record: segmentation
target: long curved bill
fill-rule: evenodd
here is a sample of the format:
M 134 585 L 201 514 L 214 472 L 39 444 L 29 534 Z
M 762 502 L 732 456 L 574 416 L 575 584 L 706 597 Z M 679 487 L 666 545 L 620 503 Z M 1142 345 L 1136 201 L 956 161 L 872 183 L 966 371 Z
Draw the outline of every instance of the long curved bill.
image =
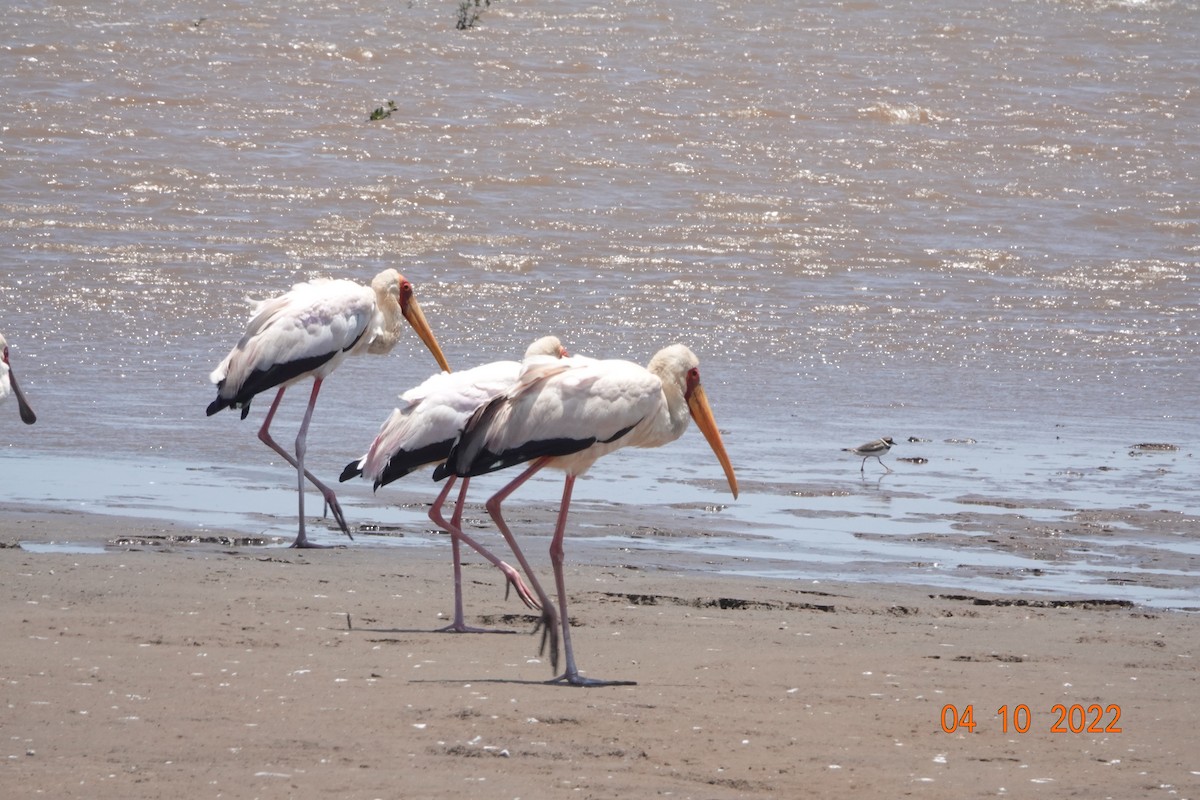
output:
M 442 370 L 450 373 L 451 369 L 414 295 L 402 308 L 402 314 L 435 358 Z
M 35 423 L 37 418 L 36 415 L 28 403 L 24 394 L 21 390 L 18 384 L 15 375 L 10 368 L 8 378 L 10 385 L 17 400 L 19 408 L 20 416 L 23 422 L 30 425 Z
M 697 426 L 703 434 L 724 470 L 730 488 L 735 500 L 738 495 L 738 486 L 736 477 L 719 432 L 712 412 L 702 387 L 698 383 L 692 390 L 688 399 L 689 411 Z

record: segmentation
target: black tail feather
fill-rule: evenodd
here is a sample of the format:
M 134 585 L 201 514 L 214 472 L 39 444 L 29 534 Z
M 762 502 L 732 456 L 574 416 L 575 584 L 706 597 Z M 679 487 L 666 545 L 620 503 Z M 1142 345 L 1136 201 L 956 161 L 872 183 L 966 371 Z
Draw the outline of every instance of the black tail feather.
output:
M 228 407 L 232 406 L 232 402 L 230 399 L 222 398 L 218 396 L 218 398 L 209 404 L 206 412 L 207 416 L 211 416 Z

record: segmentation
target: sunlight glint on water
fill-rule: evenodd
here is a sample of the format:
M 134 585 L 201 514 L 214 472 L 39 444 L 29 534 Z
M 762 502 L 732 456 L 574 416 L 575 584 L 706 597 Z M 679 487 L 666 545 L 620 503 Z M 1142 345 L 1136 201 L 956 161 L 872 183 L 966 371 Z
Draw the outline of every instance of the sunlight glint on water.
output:
M 415 282 L 420 299 L 453 366 L 511 357 L 546 331 L 559 334 L 573 351 L 645 361 L 660 346 L 682 339 L 701 356 L 704 381 L 746 492 L 736 503 L 719 491 L 719 472 L 695 433 L 658 453 L 626 453 L 581 482 L 580 509 L 617 498 L 670 522 L 672 503 L 726 506 L 703 525 L 766 538 L 803 560 L 813 540 L 853 539 L 888 565 L 882 545 L 854 534 L 944 532 L 965 497 L 983 493 L 1016 509 L 1092 507 L 1165 512 L 1156 538 L 1195 540 L 1196 263 L 1200 233 L 1200 30 L 1196 2 L 874 3 L 781 9 L 739 1 L 677 7 L 632 2 L 493 3 L 474 30 L 454 31 L 453 8 L 437 3 L 229 3 L 204 11 L 179 3 L 46 7 L 18 2 L 0 35 L 0 322 L 41 420 L 28 430 L 3 408 L 3 484 L 25 499 L 71 504 L 61 486 L 16 463 L 85 458 L 145 459 L 187 486 L 182 464 L 261 470 L 286 537 L 291 479 L 253 438 L 265 401 L 240 425 L 234 415 L 204 419 L 208 372 L 238 337 L 252 297 L 323 273 L 363 279 L 396 265 Z M 435 369 L 411 338 L 387 358 L 347 363 L 322 391 L 309 454 L 330 474 L 364 448 L 397 395 Z M 209 508 L 240 509 L 245 486 L 215 483 L 175 509 L 169 491 L 149 505 L 199 523 Z M 877 484 L 839 450 L 887 433 L 902 443 L 888 460 L 898 471 Z M 96 504 L 131 510 L 103 469 L 82 477 Z M 289 402 L 278 420 L 282 441 L 295 429 L 302 400 Z M 387 515 L 388 500 L 349 493 L 371 515 Z M 1138 442 L 1176 443 L 1174 454 L 1136 453 Z M 530 490 L 536 502 L 554 502 L 554 483 Z M 373 123 L 369 111 L 395 101 L 398 111 Z M 244 526 L 218 513 L 204 524 Z

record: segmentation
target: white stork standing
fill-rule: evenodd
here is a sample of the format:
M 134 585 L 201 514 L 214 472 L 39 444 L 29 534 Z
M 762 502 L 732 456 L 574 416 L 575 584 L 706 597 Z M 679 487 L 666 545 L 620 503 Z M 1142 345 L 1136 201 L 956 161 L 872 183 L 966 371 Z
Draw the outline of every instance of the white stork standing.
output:
M 470 477 L 524 462 L 532 462 L 528 468 L 486 502 L 490 514 L 507 539 L 511 536 L 501 514 L 501 502 L 537 472 L 548 466 L 566 471 L 563 494 L 550 550 L 558 597 L 558 619 L 566 657 L 565 672 L 552 681 L 582 686 L 629 684 L 625 681 L 604 681 L 580 676 L 571 644 L 563 566 L 563 538 L 574 481 L 600 457 L 623 447 L 659 447 L 681 437 L 693 417 L 720 462 L 735 499 L 738 492 L 736 479 L 700 381 L 699 360 L 685 345 L 674 345 L 657 352 L 647 368 L 622 360 L 589 361 L 580 364 L 540 365 L 525 370 L 517 386 L 476 410 L 445 462 L 434 473 L 435 480 L 450 475 Z M 552 663 L 557 670 L 556 633 L 549 629 Z
M 10 356 L 8 344 L 4 336 L 0 335 L 0 376 L 0 401 L 4 401 L 11 394 L 15 395 L 18 404 L 20 416 L 23 422 L 27 424 L 34 424 L 36 420 L 36 415 L 30 406 L 24 394 L 19 387 L 15 374 L 11 368 L 9 360 Z
M 516 385 L 524 363 L 515 361 L 497 361 L 452 373 L 438 373 L 400 396 L 402 405 L 393 411 L 364 455 L 346 465 L 340 477 L 341 482 L 360 476 L 372 481 L 375 490 L 419 469 L 443 462 L 465 423 L 475 409 Z M 528 608 L 540 608 L 519 573 L 461 530 L 461 517 L 470 478 L 463 478 L 452 517 L 448 522 L 441 511 L 456 480 L 452 477 L 430 508 L 429 518 L 451 535 L 455 602 L 454 621 L 441 630 L 448 632 L 487 632 L 466 625 L 463 611 L 460 542 L 465 542 L 501 571 Z M 547 336 L 536 340 L 526 351 L 524 365 L 544 360 L 552 362 L 569 355 L 557 337 Z M 524 567 L 524 557 L 517 548 L 516 553 Z
M 343 532 L 350 534 L 335 494 L 304 468 L 307 431 L 322 382 L 349 355 L 389 353 L 402 333 L 402 321 L 408 321 L 444 371 L 450 369 L 415 297 L 412 284 L 393 268 L 377 274 L 368 287 L 349 280 L 319 279 L 295 285 L 289 292 L 258 304 L 242 338 L 209 377 L 217 384 L 218 396 L 206 409 L 210 416 L 225 408 L 240 408 L 243 420 L 248 414 L 251 401 L 260 392 L 279 387 L 258 434 L 258 438 L 297 469 L 299 494 L 299 531 L 291 547 L 311 547 L 305 532 L 304 493 L 306 476 L 320 491 Z M 288 386 L 311 377 L 314 385 L 295 443 L 295 457 L 273 440 L 268 429 Z

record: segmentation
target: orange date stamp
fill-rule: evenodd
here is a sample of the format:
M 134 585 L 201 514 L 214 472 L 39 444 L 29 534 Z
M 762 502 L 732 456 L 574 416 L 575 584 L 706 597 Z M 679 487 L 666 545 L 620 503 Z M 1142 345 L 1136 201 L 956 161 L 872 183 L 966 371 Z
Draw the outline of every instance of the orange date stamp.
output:
M 1091 734 L 1120 733 L 1121 707 L 1117 704 L 1058 704 L 1052 706 L 1047 717 L 1050 721 L 1046 732 L 1056 734 Z M 1022 735 L 1035 729 L 1034 714 L 1026 704 L 1018 704 L 1011 707 L 1006 704 L 996 710 L 1001 733 L 1015 732 Z M 961 730 L 974 734 L 977 725 L 973 703 L 960 709 L 951 703 L 941 709 L 941 728 L 946 733 L 954 733 Z

